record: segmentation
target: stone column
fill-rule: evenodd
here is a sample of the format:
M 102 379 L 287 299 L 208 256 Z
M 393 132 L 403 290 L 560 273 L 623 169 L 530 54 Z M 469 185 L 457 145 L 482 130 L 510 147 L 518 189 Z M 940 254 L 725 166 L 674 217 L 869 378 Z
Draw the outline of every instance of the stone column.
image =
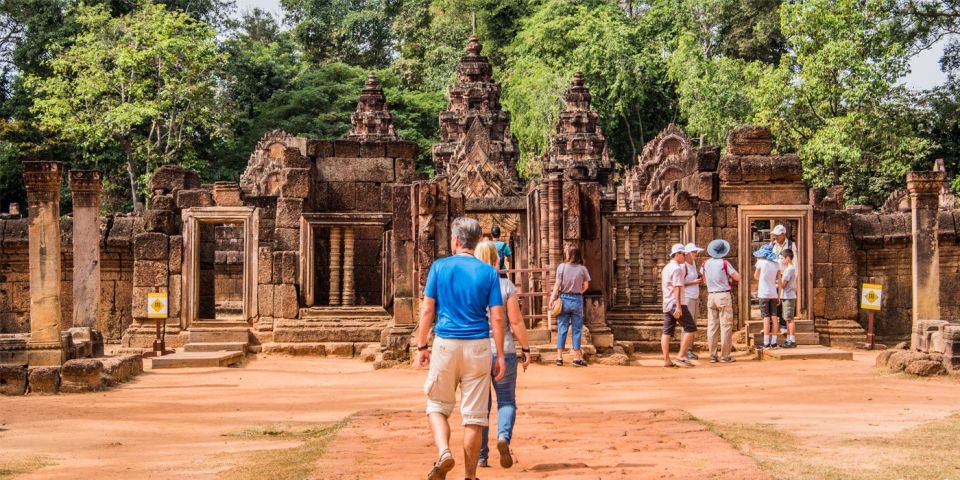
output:
M 102 183 L 102 176 L 99 171 L 89 170 L 74 170 L 69 172 L 69 181 L 73 196 L 73 326 L 98 330 L 99 309 L 101 288 L 100 257 L 100 231 L 99 224 L 100 194 Z
M 910 195 L 912 216 L 912 294 L 913 332 L 920 320 L 940 320 L 940 278 L 938 241 L 939 223 L 939 194 L 946 179 L 944 172 L 924 171 L 907 173 L 907 187 Z M 916 346 L 918 340 L 915 333 L 911 345 Z
M 558 173 L 551 173 L 548 178 L 548 200 L 549 204 L 548 208 L 549 212 L 548 224 L 549 234 L 549 258 L 551 273 L 550 272 L 551 286 L 553 283 L 557 267 L 562 261 L 562 248 L 563 244 L 562 217 L 563 213 L 562 194 L 562 174 Z
M 354 243 L 355 235 L 353 227 L 345 227 L 343 240 L 344 244 L 343 255 L 343 279 L 342 306 L 353 306 L 355 297 L 354 286 Z
M 28 200 L 29 220 L 28 235 L 29 239 L 30 317 L 31 336 L 28 345 L 28 362 L 29 366 L 60 366 L 64 361 L 61 343 L 61 258 L 59 198 L 62 170 L 60 162 L 22 162 Z
M 340 259 L 341 227 L 330 227 L 330 234 L 329 275 L 330 280 L 329 291 L 329 299 L 328 304 L 331 306 L 339 306 L 341 300 L 340 291 Z

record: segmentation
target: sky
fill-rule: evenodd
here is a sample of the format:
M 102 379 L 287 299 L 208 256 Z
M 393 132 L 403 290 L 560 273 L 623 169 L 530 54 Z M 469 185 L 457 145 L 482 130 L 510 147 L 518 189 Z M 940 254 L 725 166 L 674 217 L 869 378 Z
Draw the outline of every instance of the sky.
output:
M 914 57 L 911 61 L 911 73 L 904 78 L 904 83 L 913 89 L 920 90 L 931 88 L 946 82 L 946 75 L 940 70 L 939 61 L 947 40 L 943 40 L 930 49 Z M 282 18 L 282 9 L 280 5 L 280 0 L 236 0 L 238 14 L 256 7 L 269 11 Z

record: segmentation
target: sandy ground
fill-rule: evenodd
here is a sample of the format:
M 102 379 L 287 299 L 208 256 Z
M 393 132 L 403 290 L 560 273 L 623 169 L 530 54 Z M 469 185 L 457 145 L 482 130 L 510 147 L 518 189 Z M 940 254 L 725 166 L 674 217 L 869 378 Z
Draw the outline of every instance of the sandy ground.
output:
M 32 479 L 97 479 L 217 478 L 243 458 L 241 452 L 292 445 L 290 441 L 266 441 L 225 435 L 246 428 L 279 424 L 301 425 L 335 421 L 360 412 L 339 435 L 317 469 L 316 478 L 421 478 L 435 453 L 422 415 L 424 370 L 402 369 L 374 371 L 371 366 L 357 361 L 309 358 L 261 357 L 238 369 L 192 369 L 151 371 L 122 388 L 100 393 L 46 397 L 0 397 L 0 458 L 45 456 L 53 464 L 21 477 Z M 518 399 L 520 410 L 515 445 L 520 462 L 509 474 L 497 468 L 481 471 L 481 478 L 686 478 L 759 478 L 755 464 L 678 410 L 708 421 L 729 423 L 772 424 L 813 442 L 894 432 L 960 411 L 960 383 L 956 378 L 916 379 L 880 373 L 872 368 L 875 353 L 856 353 L 854 361 L 742 361 L 728 365 L 703 365 L 692 369 L 663 369 L 652 356 L 639 367 L 591 366 L 585 369 L 535 365 L 519 376 Z M 455 440 L 462 429 L 454 427 Z

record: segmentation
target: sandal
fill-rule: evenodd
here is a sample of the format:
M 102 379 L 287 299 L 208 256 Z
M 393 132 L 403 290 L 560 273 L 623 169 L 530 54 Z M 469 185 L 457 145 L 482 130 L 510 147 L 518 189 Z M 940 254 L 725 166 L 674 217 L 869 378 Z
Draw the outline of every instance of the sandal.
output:
M 455 467 L 455 461 L 452 454 L 449 449 L 445 449 L 441 454 L 428 475 L 426 480 L 445 480 L 447 474 Z
M 675 366 L 682 367 L 686 368 L 695 366 L 688 360 L 686 359 L 675 358 L 674 361 Z
M 512 453 L 509 447 L 509 442 L 504 439 L 499 439 L 497 444 L 497 448 L 500 455 L 500 464 L 502 468 L 507 469 L 511 468 L 514 462 L 512 457 Z

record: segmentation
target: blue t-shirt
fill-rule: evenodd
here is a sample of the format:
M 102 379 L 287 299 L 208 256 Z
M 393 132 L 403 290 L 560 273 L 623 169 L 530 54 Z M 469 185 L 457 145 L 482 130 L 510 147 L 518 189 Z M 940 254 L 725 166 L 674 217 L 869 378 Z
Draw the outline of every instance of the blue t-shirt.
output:
M 499 259 L 499 267 L 501 270 L 505 268 L 505 258 L 513 255 L 509 246 L 506 242 L 500 241 L 494 241 L 498 253 Z
M 500 287 L 499 276 L 493 267 L 470 255 L 459 254 L 437 260 L 431 266 L 424 291 L 425 296 L 437 300 L 437 321 L 434 331 L 438 337 L 446 339 L 462 339 L 469 340 L 490 338 L 490 325 L 487 313 L 488 307 L 502 306 L 503 302 Z

